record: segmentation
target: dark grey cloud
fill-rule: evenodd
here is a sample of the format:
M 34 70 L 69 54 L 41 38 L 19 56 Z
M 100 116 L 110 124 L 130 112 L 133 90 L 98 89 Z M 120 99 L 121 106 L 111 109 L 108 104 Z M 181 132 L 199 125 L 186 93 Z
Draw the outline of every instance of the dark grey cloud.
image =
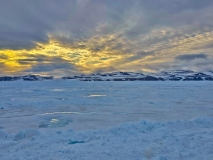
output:
M 125 0 L 62 0 L 38 0 L 34 1 L 24 0 L 9 0 L 11 1 L 2 0 L 0 3 L 0 48 L 9 48 L 13 49 L 30 48 L 34 46 L 36 42 L 48 42 L 48 34 L 63 35 L 68 35 L 73 40 L 88 38 L 96 34 L 106 34 L 120 32 L 128 38 L 133 38 L 145 34 L 153 29 L 164 27 L 187 25 L 194 24 L 196 30 L 202 29 L 204 26 L 212 28 L 213 26 L 212 19 L 212 12 L 213 0 L 207 0 L 203 1 L 195 0 L 137 0 L 133 1 Z M 100 30 L 96 31 L 98 26 L 102 26 Z M 209 7 L 211 9 L 204 10 Z M 200 25 L 198 22 L 199 18 Z
M 64 60 L 60 57 L 47 56 L 47 55 L 40 54 L 32 55 L 34 54 L 30 54 L 24 53 L 26 54 L 22 54 L 22 57 L 27 57 L 25 58 L 19 58 L 15 61 L 18 62 L 18 63 L 23 65 L 27 64 L 40 63 L 38 64 L 45 63 L 58 63 L 62 62 L 62 63 L 66 60 Z M 67 64 L 67 61 L 66 62 Z
M 151 0 L 143 0 L 138 3 L 142 6 L 141 7 L 150 9 L 166 11 L 172 13 L 177 13 L 186 10 L 191 10 L 195 9 L 195 10 L 204 8 L 208 6 L 213 4 L 213 2 L 210 0 L 201 1 L 199 0 L 157 0 L 159 1 Z
M 145 65 L 144 67 L 154 71 L 158 73 L 159 72 L 169 70 L 170 70 L 184 69 L 183 66 L 173 63 L 167 63 L 163 64 L 154 64 L 148 65 L 150 64 Z
M 202 55 L 197 57 L 203 57 L 201 58 L 195 58 L 192 56 L 193 58 L 190 57 L 189 59 L 187 56 L 186 61 L 184 56 L 184 60 L 180 60 L 172 61 L 165 63 L 164 63 L 148 64 L 143 67 L 148 68 L 157 72 L 161 71 L 170 70 L 177 70 L 181 69 L 185 70 L 200 71 L 212 71 L 213 69 L 213 59 L 209 54 L 208 58 L 207 55 L 203 54 L 206 56 L 202 56 Z M 205 57 L 207 58 L 202 58 Z M 200 55 L 199 53 L 198 55 Z M 194 60 L 191 60 L 192 59 Z
M 141 0 L 137 6 L 134 6 L 134 12 L 130 13 L 133 15 L 130 17 L 137 17 L 132 20 L 132 26 L 128 28 L 124 34 L 129 38 L 134 38 L 139 36 L 144 35 L 144 36 L 150 32 L 156 29 L 171 28 L 175 29 L 180 30 L 184 29 L 181 34 L 185 34 L 191 35 L 196 34 L 200 32 L 207 31 L 211 31 L 213 28 L 213 24 L 212 22 L 213 18 L 210 16 L 213 12 L 212 8 L 213 2 L 209 0 L 205 1 L 183 0 L 177 1 L 179 0 L 161 0 L 157 1 L 153 0 L 149 1 L 150 0 Z M 170 35 L 174 37 L 180 35 Z M 155 39 L 157 41 L 161 41 L 156 39 Z
M 205 71 L 213 71 L 213 59 L 210 59 L 210 60 L 202 62 L 198 62 L 194 64 L 194 68 L 198 69 L 196 70 Z
M 213 59 L 211 58 L 207 59 L 209 60 L 205 59 L 200 61 L 179 61 L 163 63 L 150 64 L 142 65 L 142 68 L 146 68 L 154 71 L 157 72 L 169 70 L 185 70 L 200 71 L 213 71 Z
M 70 62 L 63 59 L 59 57 L 46 57 L 46 58 L 42 60 L 40 59 L 37 60 L 39 61 L 34 60 L 38 63 L 33 64 L 27 59 L 17 61 L 22 64 L 26 64 L 28 63 L 32 65 L 31 69 L 26 70 L 23 72 L 30 72 L 34 73 L 38 72 L 36 73 L 43 72 L 54 72 L 54 70 L 62 70 L 77 71 L 77 70 L 76 66 L 70 63 Z
M 198 54 L 186 54 L 180 55 L 176 57 L 175 58 L 175 59 L 183 61 L 189 61 L 197 59 L 206 59 L 208 56 L 206 54 L 202 53 Z
M 0 3 L 0 48 L 7 49 L 15 49 L 30 48 L 34 46 L 35 42 L 48 42 L 48 33 L 55 30 L 55 26 L 66 18 L 70 12 L 69 8 L 70 9 L 74 9 L 71 7 L 75 7 L 75 1 L 61 0 L 63 1 L 51 0 L 44 0 L 46 1 L 38 0 L 34 1 L 22 0 L 9 0 L 11 1 L 2 0 Z
M 33 65 L 31 69 L 24 71 L 27 72 L 34 72 L 32 73 L 36 72 L 40 73 L 38 72 L 51 72 L 55 70 L 65 69 L 70 70 L 76 70 L 74 66 L 69 63 L 57 63 L 59 64 L 49 63 L 45 64 L 45 63 L 42 64 L 42 63 L 35 65 Z

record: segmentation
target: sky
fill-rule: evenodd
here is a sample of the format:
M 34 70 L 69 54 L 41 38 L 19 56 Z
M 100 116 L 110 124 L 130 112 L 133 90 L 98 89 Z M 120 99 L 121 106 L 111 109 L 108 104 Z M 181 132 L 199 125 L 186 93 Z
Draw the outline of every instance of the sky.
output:
M 101 72 L 125 71 L 138 72 L 160 72 L 160 71 L 181 69 L 199 71 L 208 71 L 213 70 L 213 0 L 110 0 L 8 0 L 0 0 L 0 75 L 12 75 L 35 74 L 61 76 L 66 75 L 87 74 Z

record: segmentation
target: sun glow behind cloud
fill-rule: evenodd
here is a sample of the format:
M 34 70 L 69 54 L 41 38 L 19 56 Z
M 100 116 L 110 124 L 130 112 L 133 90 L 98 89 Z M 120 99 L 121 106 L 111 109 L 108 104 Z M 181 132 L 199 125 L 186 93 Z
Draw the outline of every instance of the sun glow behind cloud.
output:
M 87 40 L 70 42 L 68 39 L 61 37 L 57 39 L 57 37 L 50 37 L 49 42 L 47 43 L 37 43 L 34 48 L 30 49 L 14 50 L 0 50 L 0 61 L 3 66 L 1 72 L 10 73 L 18 73 L 27 71 L 28 73 L 34 72 L 34 66 L 43 65 L 44 69 L 39 71 L 45 74 L 54 74 L 57 69 L 75 73 L 90 73 L 100 71 L 130 70 L 145 71 L 156 71 L 149 68 L 150 65 L 160 65 L 174 61 L 174 58 L 182 53 L 201 53 L 203 50 L 202 46 L 205 46 L 213 41 L 213 32 L 208 32 L 191 36 L 169 37 L 167 33 L 173 35 L 175 31 L 170 31 L 162 30 L 160 31 L 156 31 L 139 40 L 131 41 L 127 41 L 122 35 L 114 35 L 94 36 Z M 206 53 L 212 53 L 212 48 L 206 48 Z M 45 71 L 45 67 L 50 65 L 54 67 Z M 160 41 L 156 41 L 156 39 L 161 39 Z M 60 68 L 56 68 L 58 64 Z
M 118 54 L 119 50 L 115 50 L 112 54 L 106 45 L 106 49 L 100 51 L 99 52 L 100 48 L 94 48 L 99 46 L 94 46 L 93 42 L 96 40 L 100 43 L 105 43 L 104 37 L 98 40 L 96 36 L 85 42 L 75 42 L 69 45 L 67 42 L 63 43 L 51 37 L 48 43 L 37 43 L 35 47 L 31 49 L 13 50 L 4 50 L 0 51 L 1 56 L 0 61 L 4 66 L 2 73 L 4 68 L 5 73 L 9 72 L 12 73 L 22 72 L 26 71 L 30 72 L 30 71 L 34 72 L 33 68 L 38 65 L 48 65 L 56 63 L 63 65 L 64 64 L 70 64 L 70 68 L 66 66 L 64 69 L 73 70 L 73 72 L 90 73 L 95 70 L 102 68 L 106 69 L 110 64 L 112 62 L 124 58 L 124 56 L 120 53 Z M 113 35 L 107 37 L 108 40 L 113 39 Z M 55 69 L 54 66 L 52 70 L 54 73 L 54 70 L 57 69 L 57 64 Z M 45 67 L 44 70 L 45 73 Z

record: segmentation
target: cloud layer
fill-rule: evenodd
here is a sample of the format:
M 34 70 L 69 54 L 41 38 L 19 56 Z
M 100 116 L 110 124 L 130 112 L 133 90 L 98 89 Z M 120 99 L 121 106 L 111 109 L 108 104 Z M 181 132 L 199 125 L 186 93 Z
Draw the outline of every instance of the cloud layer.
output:
M 63 74 L 90 73 L 99 71 L 103 72 L 121 70 L 128 71 L 152 72 L 169 69 L 213 70 L 213 66 L 211 63 L 213 59 L 213 0 L 198 1 L 192 0 L 136 0 L 132 1 L 126 0 L 60 0 L 38 0 L 34 1 L 24 0 L 2 0 L 0 3 L 0 58 L 1 74 L 19 74 L 26 73 Z
M 190 54 L 180 55 L 176 57 L 177 60 L 188 61 L 194 60 L 197 59 L 206 59 L 207 57 L 208 56 L 202 53 L 200 54 Z

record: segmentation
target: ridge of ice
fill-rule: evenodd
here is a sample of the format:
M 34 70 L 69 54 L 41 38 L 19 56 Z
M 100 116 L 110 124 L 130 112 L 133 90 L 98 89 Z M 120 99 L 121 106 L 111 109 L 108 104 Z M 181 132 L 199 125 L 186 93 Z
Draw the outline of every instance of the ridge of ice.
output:
M 50 134 L 51 135 L 32 134 L 28 137 L 22 135 L 27 131 L 21 131 L 15 135 L 16 138 L 19 133 L 19 139 L 13 139 L 20 141 L 16 145 L 10 146 L 6 145 L 13 143 L 11 139 L 0 140 L 1 145 L 0 148 L 0 159 L 11 159 L 15 156 L 19 159 L 28 159 L 32 157 L 40 159 L 76 159 L 81 160 L 85 159 L 90 160 L 94 160 L 99 159 L 106 160 L 115 158 L 120 159 L 127 159 L 144 160 L 148 159 L 157 160 L 164 160 L 170 159 L 174 160 L 185 159 L 189 160 L 200 159 L 211 159 L 213 156 L 212 148 L 213 138 L 213 118 L 207 117 L 200 117 L 193 120 L 158 122 L 141 121 L 137 123 L 124 123 L 117 127 L 113 127 L 103 130 L 90 130 L 78 132 L 69 132 L 71 131 Z M 33 136 L 38 137 L 34 139 L 25 139 Z

